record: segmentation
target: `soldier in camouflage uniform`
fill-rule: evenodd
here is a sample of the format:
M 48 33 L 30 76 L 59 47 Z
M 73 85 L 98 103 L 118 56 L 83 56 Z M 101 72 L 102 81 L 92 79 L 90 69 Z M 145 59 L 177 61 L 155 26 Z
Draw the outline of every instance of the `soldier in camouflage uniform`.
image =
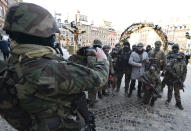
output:
M 10 104 L 6 105 L 8 99 L 3 99 L 6 101 L 0 101 L 0 112 L 3 118 L 4 118 L 15 128 L 20 131 L 76 131 L 87 130 L 88 126 L 88 122 L 79 110 L 79 106 L 76 107 L 76 101 L 81 100 L 84 89 L 85 90 L 93 90 L 97 87 L 103 86 L 108 81 L 109 65 L 106 56 L 102 50 L 98 48 L 94 51 L 97 61 L 91 69 L 84 66 L 65 61 L 57 56 L 56 52 L 54 49 L 53 34 L 58 31 L 54 18 L 46 9 L 31 3 L 17 3 L 8 10 L 4 25 L 4 29 L 13 41 L 15 45 L 12 49 L 11 56 L 8 62 L 8 67 L 14 70 L 17 75 L 18 80 L 13 83 L 8 83 L 12 86 L 11 91 L 12 96 L 6 98 L 15 98 L 12 103 L 14 108 L 11 108 Z M 81 105 L 86 103 L 80 103 Z
M 187 72 L 187 68 L 186 64 L 184 60 L 184 53 L 180 52 L 178 54 L 177 52 L 177 57 L 178 58 L 174 59 L 167 64 L 166 71 L 168 75 L 166 76 L 168 80 L 167 84 L 168 86 L 168 98 L 166 102 L 166 104 L 170 104 L 168 103 L 170 102 L 172 98 L 172 93 L 174 89 L 174 93 L 176 101 L 176 105 L 180 110 L 184 110 L 183 109 L 181 102 L 180 94 L 179 90 L 182 89 L 183 89 L 184 85 L 183 84 L 185 80 Z
M 117 85 L 117 76 L 116 72 L 117 68 L 116 64 L 117 64 L 118 53 L 118 49 L 117 48 L 113 48 L 110 54 L 111 56 L 112 63 L 114 72 L 113 79 L 112 87 L 114 91 L 114 89 L 118 87 L 116 87 Z
M 166 57 L 167 58 L 166 63 L 167 64 L 172 60 L 176 59 L 177 58 L 177 54 L 179 51 L 179 45 L 177 44 L 173 44 L 172 49 L 172 51 L 169 51 Z M 167 82 L 169 81 L 167 77 L 168 73 L 168 72 L 165 71 L 164 75 L 164 79 L 162 81 L 161 91 L 163 91 L 163 89 L 164 89 Z
M 108 60 L 110 65 L 109 68 L 109 76 L 108 83 L 102 87 L 102 90 L 98 91 L 98 94 L 99 98 L 102 98 L 102 94 L 104 96 L 108 96 L 109 94 L 110 93 L 105 91 L 110 87 L 111 84 L 109 80 L 111 76 L 112 77 L 114 73 L 114 71 L 111 57 L 109 53 L 110 47 L 109 45 L 104 45 L 103 48 L 102 48 L 107 57 L 107 61 Z
M 161 50 L 160 49 L 162 44 L 161 41 L 156 41 L 155 44 L 155 48 L 148 53 L 150 59 L 152 60 L 150 61 L 157 65 L 158 74 L 159 72 L 160 74 L 160 72 L 163 68 L 164 67 L 166 62 L 166 58 L 165 53 Z
M 154 102 L 157 100 L 157 96 L 154 92 L 152 88 L 149 86 L 154 86 L 152 87 L 156 89 L 154 90 L 158 90 L 160 88 L 161 84 L 161 82 L 159 74 L 157 72 L 157 65 L 155 64 L 151 64 L 148 72 L 147 70 L 143 75 L 143 76 L 140 77 L 140 79 L 143 83 L 143 92 L 144 90 L 143 100 L 144 104 L 151 104 L 149 105 L 154 106 Z M 148 78 L 149 81 L 147 81 L 143 78 L 145 77 Z M 151 84 L 153 85 L 150 85 Z
M 129 63 L 129 59 L 132 52 L 130 48 L 130 43 L 128 42 L 124 42 L 123 45 L 124 46 L 118 53 L 117 63 L 116 67 L 117 81 L 117 91 L 119 91 L 120 90 L 121 82 L 123 76 L 125 73 L 125 94 L 129 93 L 128 92 L 130 79 L 131 79 L 131 75 L 132 67 Z

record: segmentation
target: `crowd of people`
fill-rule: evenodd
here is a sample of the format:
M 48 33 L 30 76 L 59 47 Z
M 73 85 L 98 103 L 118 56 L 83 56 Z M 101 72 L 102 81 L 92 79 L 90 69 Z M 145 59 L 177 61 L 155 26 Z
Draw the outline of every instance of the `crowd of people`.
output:
M 153 106 L 156 99 L 160 97 L 160 92 L 167 84 L 168 88 L 168 97 L 166 103 L 167 105 L 171 101 L 173 89 L 175 91 L 176 105 L 179 109 L 183 110 L 181 102 L 179 89 L 183 89 L 183 83 L 186 77 L 187 69 L 184 53 L 180 52 L 178 44 L 174 44 L 171 51 L 166 55 L 161 49 L 161 42 L 156 40 L 154 50 L 149 47 L 144 51 L 144 45 L 141 43 L 133 45 L 131 50 L 129 41 L 124 41 L 122 46 L 117 43 L 110 53 L 110 46 L 106 45 L 103 46 L 100 40 L 94 40 L 92 47 L 84 47 L 78 50 L 77 54 L 73 55 L 67 60 L 60 57 L 63 53 L 55 39 L 55 33 L 59 32 L 54 17 L 45 9 L 37 5 L 30 3 L 21 2 L 11 6 L 6 14 L 4 29 L 11 39 L 11 46 L 10 57 L 5 54 L 7 61 L 0 61 L 0 112 L 1 116 L 18 131 L 95 131 L 95 119 L 93 113 L 88 110 L 88 102 L 90 107 L 95 106 L 97 93 L 100 99 L 104 96 L 110 95 L 109 88 L 119 93 L 121 85 L 121 81 L 125 73 L 125 95 L 131 98 L 133 90 L 136 90 L 136 81 L 138 82 L 137 97 L 143 100 L 144 103 Z M 89 100 L 87 101 L 84 91 L 88 91 Z M 164 77 L 163 81 L 160 80 L 161 71 L 163 71 Z
M 147 45 L 146 49 L 144 49 L 144 44 L 140 43 L 132 45 L 132 50 L 128 41 L 124 41 L 122 46 L 118 42 L 112 50 L 111 50 L 109 45 L 102 45 L 102 42 L 98 40 L 94 40 L 93 47 L 84 47 L 80 49 L 81 51 L 90 48 L 98 47 L 103 49 L 104 53 L 105 53 L 110 64 L 109 69 L 109 76 L 107 84 L 99 88 L 98 93 L 97 91 L 93 92 L 89 92 L 90 107 L 94 107 L 94 103 L 96 102 L 96 92 L 100 100 L 104 96 L 115 95 L 114 91 L 119 92 L 121 86 L 123 75 L 125 78 L 125 87 L 124 85 L 125 90 L 124 95 L 131 98 L 133 90 L 136 90 L 136 80 L 138 84 L 137 87 L 137 97 L 143 100 L 144 104 L 149 104 L 153 107 L 156 100 L 161 97 L 161 93 L 167 84 L 168 90 L 168 96 L 166 102 L 167 106 L 169 104 L 172 98 L 172 93 L 174 89 L 176 101 L 176 106 L 183 111 L 183 107 L 181 103 L 180 94 L 179 90 L 184 88 L 184 82 L 186 77 L 188 61 L 183 53 L 179 51 L 179 45 L 175 43 L 172 46 L 172 51 L 169 51 L 167 55 L 165 55 L 164 51 L 161 49 L 162 43 L 161 41 L 157 41 L 153 44 L 156 46 L 152 49 L 150 45 Z M 71 58 L 75 56 L 80 59 L 69 59 L 70 60 L 75 63 L 76 62 L 82 64 L 81 58 L 78 56 L 82 55 L 77 53 L 76 55 L 71 56 Z M 92 56 L 92 65 L 96 59 Z M 83 64 L 83 65 L 88 66 L 88 63 Z

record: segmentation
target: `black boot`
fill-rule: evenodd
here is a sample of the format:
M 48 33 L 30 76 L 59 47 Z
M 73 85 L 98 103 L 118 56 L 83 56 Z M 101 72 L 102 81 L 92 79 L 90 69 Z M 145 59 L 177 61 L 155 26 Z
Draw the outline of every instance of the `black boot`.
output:
M 179 103 L 176 103 L 176 108 L 177 106 L 180 110 L 184 110 L 184 109 L 181 103 L 182 102 L 177 102 Z

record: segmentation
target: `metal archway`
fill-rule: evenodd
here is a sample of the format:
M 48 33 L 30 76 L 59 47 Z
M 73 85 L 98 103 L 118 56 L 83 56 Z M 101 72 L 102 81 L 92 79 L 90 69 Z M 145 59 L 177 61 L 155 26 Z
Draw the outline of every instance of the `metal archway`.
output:
M 120 41 L 127 40 L 129 39 L 132 33 L 138 30 L 142 29 L 146 27 L 151 27 L 157 34 L 161 39 L 163 42 L 164 43 L 163 46 L 164 51 L 166 52 L 168 48 L 168 42 L 169 44 L 167 36 L 162 30 L 161 27 L 160 27 L 157 25 L 152 24 L 148 23 L 134 23 L 130 26 L 121 34 Z

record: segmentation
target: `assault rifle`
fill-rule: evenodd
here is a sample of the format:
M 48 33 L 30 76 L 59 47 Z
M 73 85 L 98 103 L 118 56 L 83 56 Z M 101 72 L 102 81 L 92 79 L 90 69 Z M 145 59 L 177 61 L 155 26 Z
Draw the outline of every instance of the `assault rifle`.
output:
M 151 83 L 146 75 L 144 75 L 142 76 L 143 82 L 145 85 L 146 86 L 150 88 L 154 94 L 156 94 L 158 98 L 161 98 L 161 96 L 156 88 L 156 86 L 155 86 Z

